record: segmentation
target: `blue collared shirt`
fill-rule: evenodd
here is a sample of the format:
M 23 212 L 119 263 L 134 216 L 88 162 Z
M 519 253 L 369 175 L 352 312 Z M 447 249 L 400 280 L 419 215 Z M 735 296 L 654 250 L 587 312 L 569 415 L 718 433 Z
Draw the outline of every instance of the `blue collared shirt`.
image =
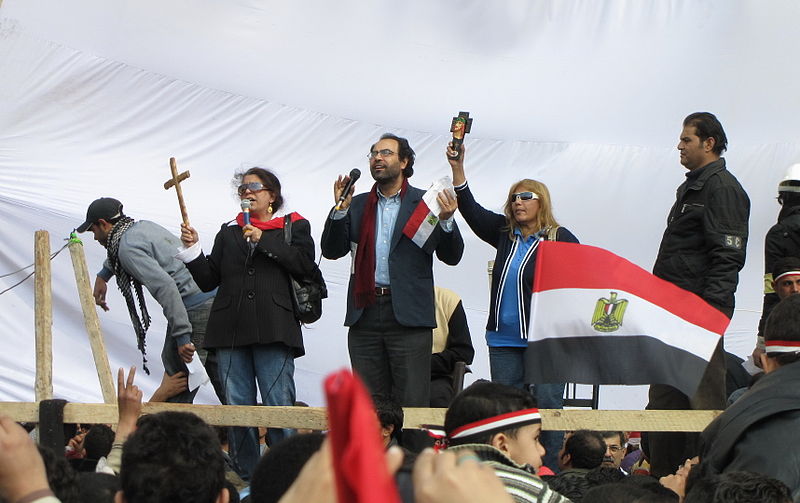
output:
M 375 253 L 376 257 L 375 280 L 376 286 L 390 286 L 390 279 L 388 263 L 392 237 L 401 204 L 400 191 L 391 196 L 384 196 L 379 189 L 376 219 L 376 234 Z M 440 220 L 439 224 L 445 232 L 453 232 L 454 216 L 444 220 Z M 338 220 L 345 217 L 349 211 L 349 207 L 341 210 L 334 210 L 331 215 L 331 219 Z
M 391 240 L 401 203 L 400 191 L 391 196 L 385 196 L 378 190 L 378 199 L 376 219 L 376 235 L 375 254 L 376 258 L 375 277 L 375 282 L 376 286 L 389 286 L 390 282 L 388 262 Z

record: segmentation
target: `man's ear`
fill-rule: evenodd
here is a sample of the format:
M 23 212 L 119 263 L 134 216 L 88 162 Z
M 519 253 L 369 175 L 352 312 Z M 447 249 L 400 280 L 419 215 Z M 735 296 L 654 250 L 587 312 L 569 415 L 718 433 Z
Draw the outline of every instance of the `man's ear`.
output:
M 115 494 L 114 499 L 114 503 L 126 503 L 126 500 L 122 491 L 123 490 L 118 490 Z
M 777 370 L 780 366 L 775 359 L 769 357 L 765 352 L 759 355 L 761 360 L 762 366 L 766 374 Z
M 229 503 L 230 499 L 230 495 L 229 491 L 227 487 L 224 487 L 220 492 L 218 496 L 215 501 L 215 503 Z
M 713 137 L 709 137 L 704 140 L 704 148 L 706 152 L 712 152 L 715 145 L 715 140 Z

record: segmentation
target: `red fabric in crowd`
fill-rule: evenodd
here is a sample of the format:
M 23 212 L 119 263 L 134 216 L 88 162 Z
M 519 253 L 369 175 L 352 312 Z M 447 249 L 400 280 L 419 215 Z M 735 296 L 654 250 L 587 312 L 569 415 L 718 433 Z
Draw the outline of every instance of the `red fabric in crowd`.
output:
M 384 449 L 380 439 L 380 430 L 373 403 L 362 382 L 348 370 L 342 370 L 328 376 L 325 381 L 325 391 L 328 410 L 329 432 L 333 456 L 333 464 L 336 482 L 338 503 L 401 503 L 395 483 L 386 466 Z

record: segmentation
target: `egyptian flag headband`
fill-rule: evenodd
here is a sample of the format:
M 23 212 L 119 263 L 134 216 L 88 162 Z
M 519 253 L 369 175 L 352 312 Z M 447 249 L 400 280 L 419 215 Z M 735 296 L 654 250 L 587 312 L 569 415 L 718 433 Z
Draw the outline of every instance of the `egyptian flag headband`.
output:
M 776 283 L 782 278 L 786 276 L 795 275 L 800 275 L 800 271 L 787 271 L 774 278 L 774 282 Z
M 466 424 L 454 430 L 449 436 L 450 440 L 461 439 L 480 435 L 482 436 L 495 433 L 509 429 L 542 422 L 541 417 L 537 408 L 531 408 L 503 414 L 471 423 Z
M 765 341 L 765 351 L 767 354 L 772 353 L 795 353 L 800 352 L 800 341 L 791 341 L 773 340 Z

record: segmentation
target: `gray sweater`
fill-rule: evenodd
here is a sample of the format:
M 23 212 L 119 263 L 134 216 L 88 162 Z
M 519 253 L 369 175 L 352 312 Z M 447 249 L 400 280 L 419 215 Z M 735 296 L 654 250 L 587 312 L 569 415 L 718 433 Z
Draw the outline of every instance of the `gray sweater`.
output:
M 199 289 L 185 265 L 173 256 L 183 247 L 181 241 L 166 229 L 153 222 L 142 220 L 134 223 L 122 236 L 119 246 L 119 258 L 121 266 L 134 278 L 142 284 L 162 307 L 163 313 L 168 322 L 168 335 L 174 337 L 178 346 L 189 343 L 192 329 L 186 310 L 200 304 L 214 295 L 214 292 L 204 293 Z M 103 268 L 97 275 L 108 282 L 114 273 L 107 259 Z

